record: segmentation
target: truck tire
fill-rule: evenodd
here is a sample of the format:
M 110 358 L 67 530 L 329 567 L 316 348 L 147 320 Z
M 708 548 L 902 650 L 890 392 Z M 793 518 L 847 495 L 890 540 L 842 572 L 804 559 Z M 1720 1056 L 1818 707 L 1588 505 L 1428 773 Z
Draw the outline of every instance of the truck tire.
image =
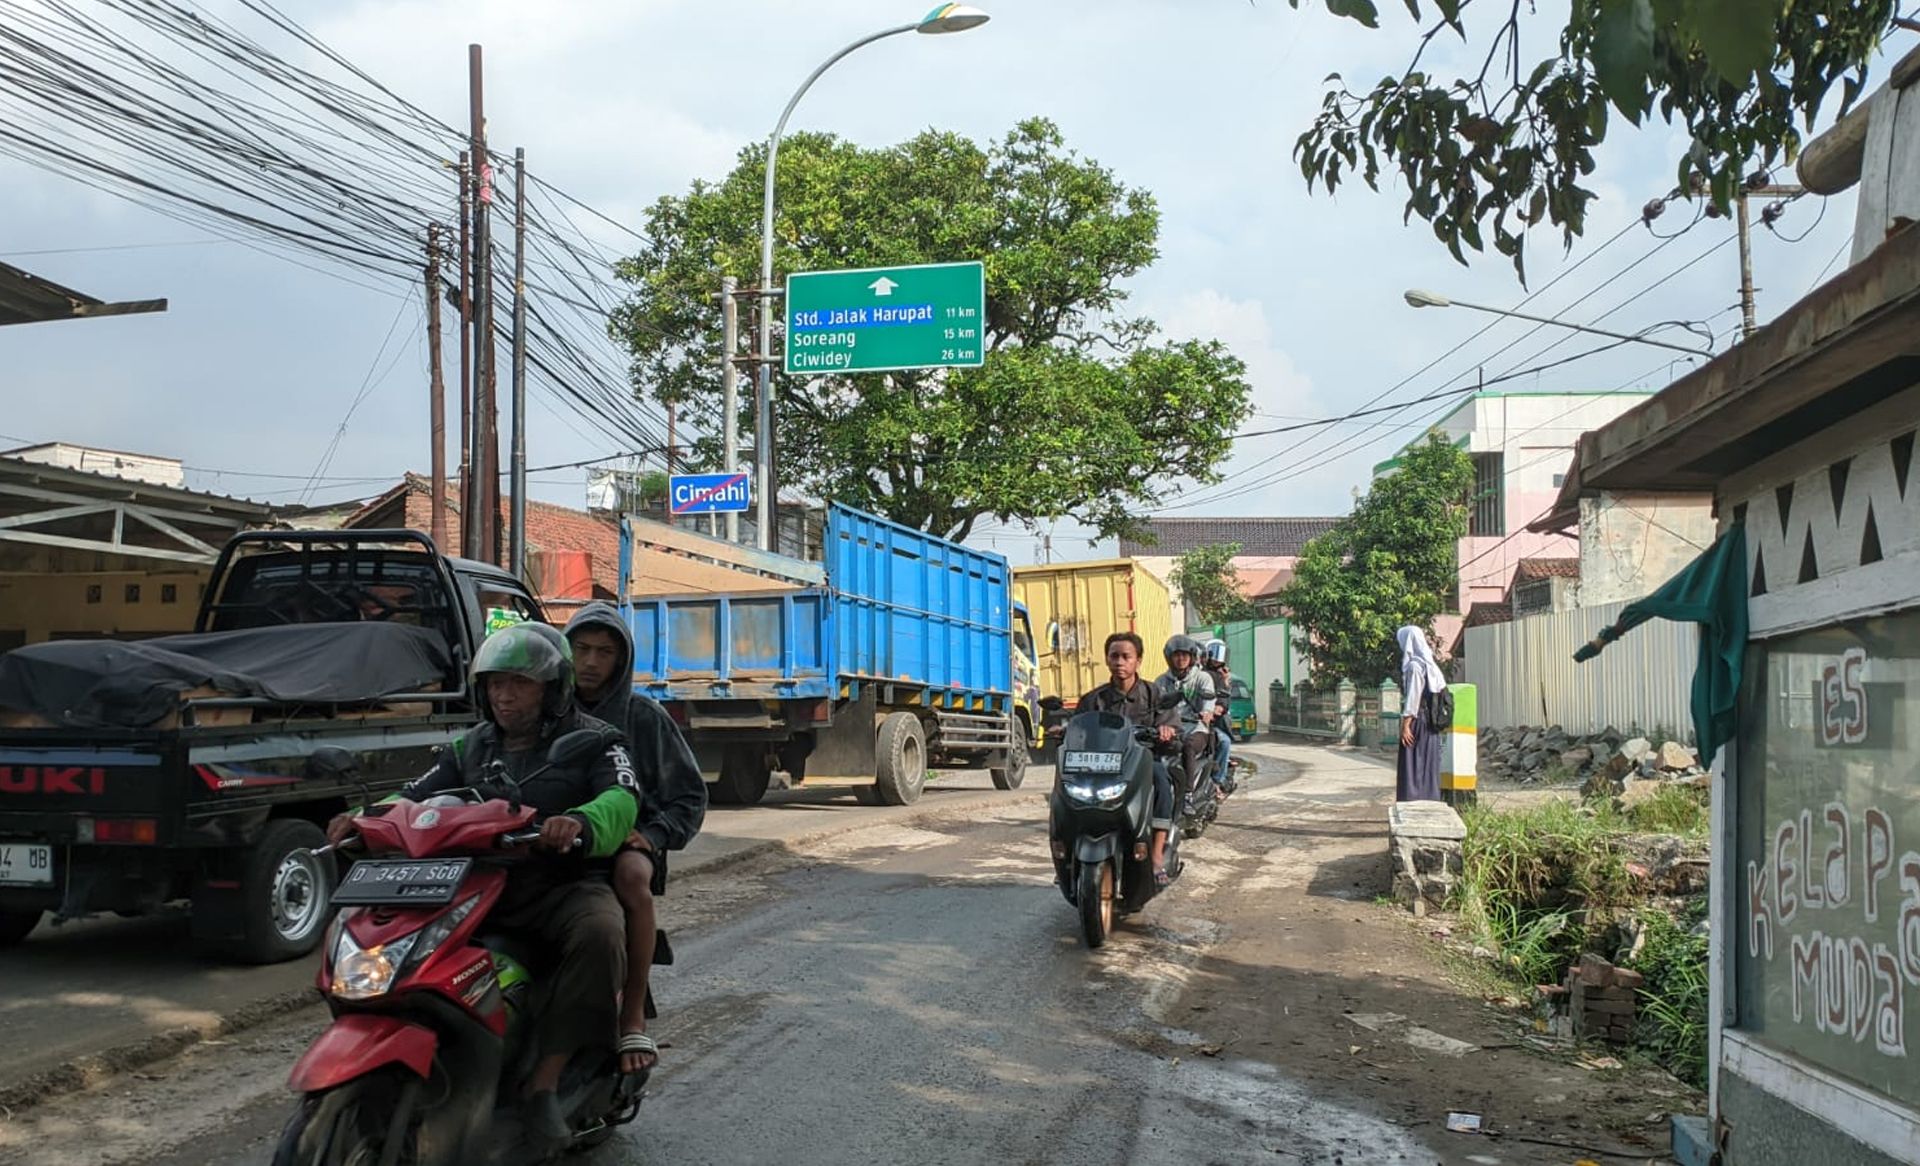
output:
M 1030 759 L 1025 724 L 1017 715 L 1011 718 L 1010 729 L 1010 744 L 1002 766 L 991 768 L 990 773 L 994 786 L 1001 790 L 1011 790 L 1019 788 L 1024 780 Z
M 282 962 L 308 954 L 318 945 L 327 925 L 335 872 L 334 864 L 310 851 L 327 843 L 325 833 L 311 822 L 289 818 L 269 821 L 258 842 L 246 854 L 241 878 L 242 934 L 229 948 L 232 955 L 245 962 L 259 964 Z
M 9 947 L 24 941 L 35 928 L 43 914 L 40 910 L 0 910 L 0 948 Z
M 925 786 L 927 757 L 924 730 L 918 718 L 913 713 L 895 712 L 883 720 L 876 734 L 876 788 L 882 801 L 890 805 L 911 805 L 919 799 Z
M 764 748 L 756 745 L 736 745 L 725 748 L 718 778 L 710 790 L 710 800 L 719 804 L 734 805 L 754 805 L 763 798 L 770 784 L 771 770 Z

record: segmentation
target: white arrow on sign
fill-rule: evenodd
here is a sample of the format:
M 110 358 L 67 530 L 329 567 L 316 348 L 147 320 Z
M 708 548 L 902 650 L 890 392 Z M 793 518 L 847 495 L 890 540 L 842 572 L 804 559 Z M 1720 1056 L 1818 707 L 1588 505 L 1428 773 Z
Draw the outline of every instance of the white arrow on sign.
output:
M 882 276 L 868 285 L 877 296 L 890 296 L 893 290 L 899 285 L 889 278 Z

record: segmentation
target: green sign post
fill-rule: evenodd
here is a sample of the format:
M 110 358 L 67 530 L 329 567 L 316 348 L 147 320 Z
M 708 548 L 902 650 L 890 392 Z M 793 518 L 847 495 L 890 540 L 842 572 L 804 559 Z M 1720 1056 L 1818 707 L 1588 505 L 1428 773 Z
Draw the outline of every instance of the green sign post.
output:
M 985 292 L 982 262 L 957 263 L 790 274 L 787 280 L 785 370 L 788 375 L 830 375 L 943 367 L 978 367 L 984 363 Z

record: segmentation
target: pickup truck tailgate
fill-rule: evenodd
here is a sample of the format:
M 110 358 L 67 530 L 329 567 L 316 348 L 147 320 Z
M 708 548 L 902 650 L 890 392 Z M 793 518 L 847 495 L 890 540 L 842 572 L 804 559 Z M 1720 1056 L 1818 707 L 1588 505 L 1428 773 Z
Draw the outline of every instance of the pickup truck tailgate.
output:
M 29 743 L 0 738 L 0 835 L 35 835 L 53 841 L 74 841 L 76 815 L 161 818 L 170 799 L 178 803 L 178 792 L 165 789 L 168 745 L 152 739 L 137 743 L 89 745 L 72 742 Z

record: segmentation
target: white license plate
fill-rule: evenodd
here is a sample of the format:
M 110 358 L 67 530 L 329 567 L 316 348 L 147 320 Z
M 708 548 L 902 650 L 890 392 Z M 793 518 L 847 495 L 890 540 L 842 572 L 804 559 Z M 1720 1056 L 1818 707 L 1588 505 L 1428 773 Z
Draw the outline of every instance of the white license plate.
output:
M 1124 754 L 1118 752 L 1096 751 L 1069 751 L 1063 756 L 1063 769 L 1092 773 L 1115 774 L 1120 772 Z
M 0 885 L 52 886 L 54 880 L 52 846 L 41 844 L 0 843 Z

